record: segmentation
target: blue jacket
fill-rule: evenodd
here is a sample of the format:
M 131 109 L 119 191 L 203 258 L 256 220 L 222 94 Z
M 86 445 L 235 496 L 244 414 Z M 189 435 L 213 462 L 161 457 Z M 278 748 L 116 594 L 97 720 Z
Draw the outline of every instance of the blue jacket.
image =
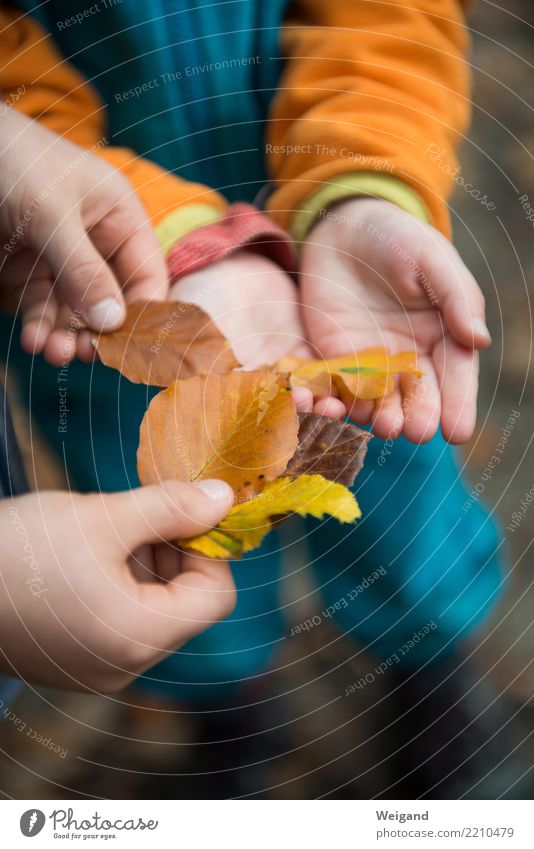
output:
M 107 106 L 110 144 L 127 147 L 190 180 L 202 182 L 223 192 L 230 199 L 252 199 L 265 180 L 263 143 L 266 115 L 282 69 L 278 46 L 279 30 L 289 0 L 222 0 L 174 0 L 96 0 L 92 7 L 84 0 L 50 0 L 45 4 L 29 0 L 19 0 L 18 6 L 31 13 L 50 34 L 65 57 L 92 82 Z M 151 86 L 138 96 L 123 98 L 123 93 L 147 83 Z

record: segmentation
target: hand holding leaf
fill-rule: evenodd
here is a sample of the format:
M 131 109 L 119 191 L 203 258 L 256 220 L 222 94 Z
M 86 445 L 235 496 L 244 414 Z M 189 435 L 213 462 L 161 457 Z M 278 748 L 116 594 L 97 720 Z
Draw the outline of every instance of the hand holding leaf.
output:
M 234 491 L 235 503 L 227 517 L 209 533 L 180 545 L 211 557 L 239 557 L 258 546 L 277 520 L 292 513 L 320 518 L 328 514 L 342 521 L 354 521 L 361 514 L 349 487 L 363 465 L 369 434 L 348 423 L 336 421 L 310 412 L 298 415 L 289 382 L 309 388 L 316 396 L 327 396 L 333 384 L 348 404 L 358 397 L 377 398 L 391 391 L 395 372 L 418 374 L 414 355 L 408 352 L 391 358 L 383 348 L 328 361 L 315 361 L 292 356 L 279 361 L 278 368 L 244 372 L 235 369 L 236 361 L 225 338 L 200 307 L 176 302 L 168 304 L 139 304 L 130 309 L 126 325 L 120 331 L 95 341 L 102 359 L 136 381 L 170 385 L 152 400 L 141 425 L 138 464 L 139 478 L 144 485 L 171 478 L 192 482 L 214 477 L 228 482 Z

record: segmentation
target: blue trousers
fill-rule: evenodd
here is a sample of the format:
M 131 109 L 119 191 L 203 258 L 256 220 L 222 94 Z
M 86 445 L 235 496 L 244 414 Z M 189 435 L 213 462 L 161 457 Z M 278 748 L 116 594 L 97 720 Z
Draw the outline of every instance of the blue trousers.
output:
M 392 444 L 372 439 L 365 467 L 357 479 L 355 491 L 364 516 L 356 525 L 341 525 L 334 519 L 301 523 L 297 529 L 308 550 L 306 568 L 313 576 L 316 609 L 321 613 L 305 624 L 291 608 L 280 609 L 281 541 L 277 533 L 269 534 L 263 546 L 232 566 L 239 593 L 236 610 L 226 621 L 216 624 L 146 674 L 140 685 L 167 691 L 177 696 L 198 700 L 225 697 L 231 689 L 262 674 L 285 639 L 298 639 L 300 632 L 330 619 L 355 638 L 355 651 L 369 649 L 382 661 L 414 666 L 441 660 L 475 629 L 497 601 L 503 579 L 500 558 L 502 540 L 491 518 L 478 502 L 465 509 L 467 494 L 454 450 L 438 435 L 426 445 L 416 446 L 401 438 Z M 40 429 L 66 465 L 71 486 L 84 490 L 113 491 L 137 485 L 135 461 L 140 423 L 153 389 L 134 385 L 99 364 L 72 363 L 58 384 L 58 370 L 18 352 L 16 358 L 29 406 Z M 61 399 L 67 411 L 60 420 L 58 385 L 67 388 Z M 292 562 L 292 544 L 283 550 L 284 563 Z

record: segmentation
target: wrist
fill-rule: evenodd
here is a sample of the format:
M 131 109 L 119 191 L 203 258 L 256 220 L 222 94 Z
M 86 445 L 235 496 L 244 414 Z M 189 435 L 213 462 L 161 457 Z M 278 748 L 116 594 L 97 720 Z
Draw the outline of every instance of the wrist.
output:
M 235 203 L 228 208 L 220 219 L 188 232 L 174 244 L 167 254 L 167 262 L 170 278 L 174 282 L 191 273 L 232 255 L 244 248 L 268 258 L 289 274 L 296 273 L 296 258 L 293 244 L 290 236 L 263 213 L 248 204 L 242 203 Z
M 389 214 L 399 211 L 397 207 L 386 200 L 363 196 L 341 200 L 321 210 L 314 225 L 310 230 L 305 241 L 314 241 L 318 232 L 329 229 L 352 228 L 358 231 L 371 226 Z
M 294 214 L 291 224 L 290 231 L 297 244 L 304 241 L 323 209 L 329 209 L 338 202 L 359 199 L 374 199 L 388 201 L 394 206 L 403 210 L 419 220 L 430 221 L 430 215 L 421 197 L 408 185 L 392 175 L 373 172 L 355 172 L 341 175 L 330 180 L 310 195 Z

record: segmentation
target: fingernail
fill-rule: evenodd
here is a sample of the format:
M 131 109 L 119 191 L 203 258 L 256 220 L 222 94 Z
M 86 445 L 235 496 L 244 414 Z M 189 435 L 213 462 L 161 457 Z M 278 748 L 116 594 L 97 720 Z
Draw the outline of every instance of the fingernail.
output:
M 484 320 L 480 317 L 474 317 L 472 323 L 472 328 L 474 336 L 482 337 L 486 342 L 491 342 L 491 336 Z
M 207 479 L 198 481 L 193 484 L 203 491 L 211 500 L 220 502 L 224 501 L 226 502 L 230 500 L 231 489 L 229 485 L 220 479 Z
M 86 319 L 91 328 L 95 330 L 106 331 L 112 330 L 120 326 L 124 318 L 124 312 L 123 308 L 119 302 L 112 298 L 106 298 L 90 308 L 85 313 Z

